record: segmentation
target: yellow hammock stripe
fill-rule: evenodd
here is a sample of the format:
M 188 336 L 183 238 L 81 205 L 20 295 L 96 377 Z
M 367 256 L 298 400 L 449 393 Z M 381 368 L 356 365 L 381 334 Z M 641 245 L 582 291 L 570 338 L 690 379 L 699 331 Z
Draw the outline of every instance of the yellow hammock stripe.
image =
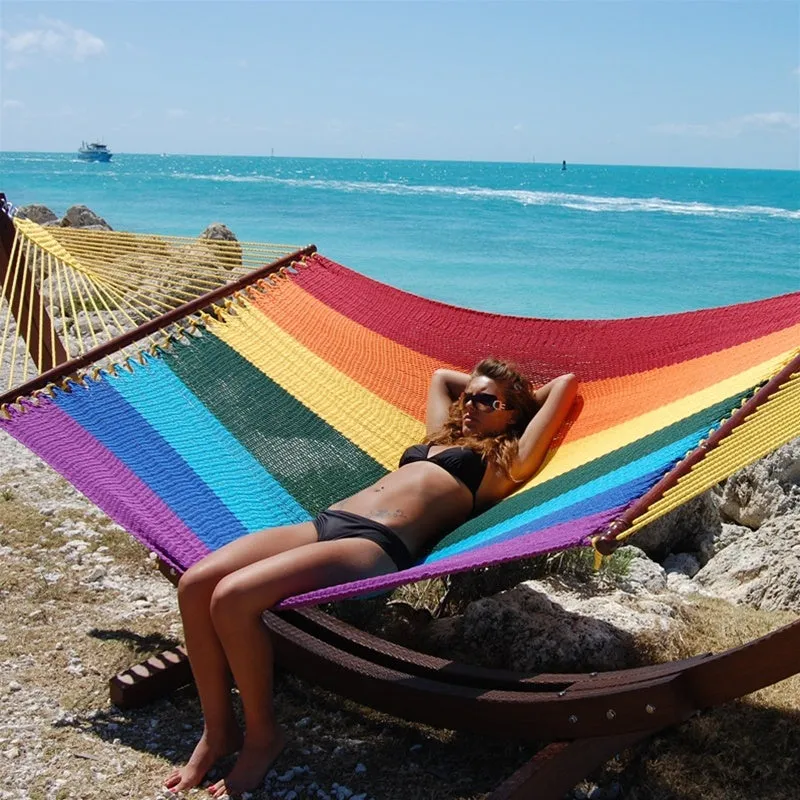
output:
M 209 327 L 213 333 L 275 382 L 388 470 L 396 469 L 399 456 L 408 445 L 424 437 L 424 425 L 369 391 L 302 345 L 249 303 L 235 306 L 235 314 L 226 314 L 226 323 L 211 321 Z
M 617 538 L 621 540 L 633 534 L 642 527 L 712 487 L 739 469 L 761 458 L 800 435 L 800 374 L 796 374 L 715 448 L 711 451 L 643 514 L 636 519 L 631 527 Z

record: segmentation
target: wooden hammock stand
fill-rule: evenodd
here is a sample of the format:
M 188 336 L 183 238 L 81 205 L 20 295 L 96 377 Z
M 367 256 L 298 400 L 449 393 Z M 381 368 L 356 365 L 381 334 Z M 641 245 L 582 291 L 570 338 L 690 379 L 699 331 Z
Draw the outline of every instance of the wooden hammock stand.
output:
M 372 708 L 408 720 L 444 728 L 550 743 L 492 792 L 487 800 L 558 800 L 583 777 L 622 750 L 705 709 L 723 704 L 800 672 L 800 620 L 745 645 L 723 652 L 642 668 L 590 674 L 526 674 L 471 666 L 426 655 L 377 638 L 315 609 L 264 612 L 263 619 L 274 640 L 277 663 L 302 678 Z M 0 403 L 9 402 L 77 371 L 149 333 L 205 307 L 217 299 L 316 250 L 312 245 L 264 267 L 237 282 L 213 291 L 68 363 L 60 363 L 58 344 L 39 366 L 42 375 L 0 398 Z M 182 648 L 173 648 L 110 678 L 110 700 L 120 708 L 138 707 L 191 682 L 190 665 Z M 800 355 L 738 411 L 715 441 L 704 443 L 702 451 L 710 449 L 792 375 L 800 371 Z M 703 452 L 691 456 L 664 479 L 626 515 L 624 524 L 628 524 L 684 473 Z M 0 285 L 4 285 L 15 230 L 8 216 L 0 211 Z M 29 297 L 5 297 L 15 318 L 27 318 Z M 32 357 L 46 337 L 40 326 L 27 343 Z M 604 552 L 612 550 L 619 526 L 597 546 Z M 176 584 L 178 575 L 162 565 L 162 572 Z

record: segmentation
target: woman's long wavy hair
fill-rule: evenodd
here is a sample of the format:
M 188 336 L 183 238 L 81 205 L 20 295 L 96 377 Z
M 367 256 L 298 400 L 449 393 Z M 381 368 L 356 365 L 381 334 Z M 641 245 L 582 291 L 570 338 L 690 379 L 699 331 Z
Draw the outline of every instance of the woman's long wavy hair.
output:
M 464 397 L 460 397 L 451 404 L 448 418 L 441 429 L 426 439 L 426 443 L 434 445 L 458 445 L 468 447 L 480 453 L 485 460 L 513 480 L 510 470 L 518 451 L 518 440 L 539 408 L 532 395 L 530 383 L 513 363 L 490 357 L 479 362 L 472 370 L 471 377 L 484 376 L 490 378 L 503 388 L 507 406 L 517 412 L 514 421 L 505 432 L 499 435 L 463 435 L 462 428 L 464 409 Z

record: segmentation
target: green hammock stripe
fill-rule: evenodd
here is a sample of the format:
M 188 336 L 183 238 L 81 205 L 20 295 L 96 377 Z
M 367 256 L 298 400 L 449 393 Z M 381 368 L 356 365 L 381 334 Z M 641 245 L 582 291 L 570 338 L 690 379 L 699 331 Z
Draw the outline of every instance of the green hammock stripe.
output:
M 219 421 L 288 492 L 312 515 L 384 476 L 387 471 L 371 457 L 338 432 L 212 333 L 205 331 L 202 337 L 192 340 L 191 346 L 178 345 L 164 354 L 165 362 Z

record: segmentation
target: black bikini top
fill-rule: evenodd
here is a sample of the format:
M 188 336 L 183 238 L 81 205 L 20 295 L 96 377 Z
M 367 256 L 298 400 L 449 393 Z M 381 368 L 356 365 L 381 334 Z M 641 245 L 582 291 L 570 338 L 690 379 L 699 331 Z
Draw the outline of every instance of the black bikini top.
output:
M 473 495 L 473 502 L 486 470 L 486 463 L 481 455 L 468 447 L 456 446 L 450 447 L 429 457 L 430 444 L 415 444 L 404 451 L 399 463 L 400 467 L 419 461 L 428 461 L 439 466 L 464 483 Z

